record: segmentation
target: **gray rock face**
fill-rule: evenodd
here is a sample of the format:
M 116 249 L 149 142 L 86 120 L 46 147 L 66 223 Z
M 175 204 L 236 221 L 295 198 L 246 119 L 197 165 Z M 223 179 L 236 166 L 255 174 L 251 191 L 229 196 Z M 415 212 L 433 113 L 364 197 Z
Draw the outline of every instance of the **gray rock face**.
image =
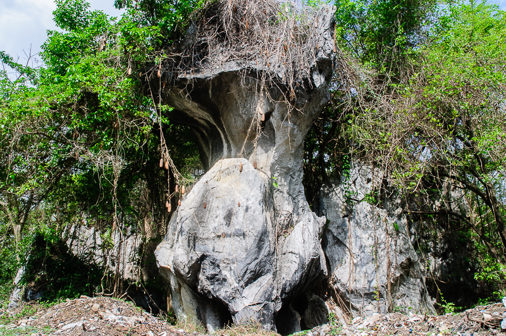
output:
M 301 292 L 316 278 L 325 276 L 327 271 L 321 243 L 321 235 L 325 220 L 316 216 L 310 209 L 305 197 L 302 182 L 303 140 L 320 108 L 329 99 L 328 88 L 334 57 L 333 32 L 333 12 L 323 10 L 316 25 L 319 33 L 316 43 L 319 47 L 313 59 L 309 60 L 311 70 L 290 102 L 290 91 L 275 79 L 283 77 L 283 65 L 267 67 L 252 60 L 223 62 L 219 67 L 202 68 L 192 73 L 180 73 L 175 85 L 164 91 L 166 101 L 176 109 L 197 135 L 204 164 L 209 170 L 191 189 L 170 221 L 166 236 L 155 252 L 161 272 L 169 282 L 172 294 L 172 305 L 178 317 L 200 321 L 212 330 L 220 326 L 224 319 L 230 318 L 235 323 L 259 322 L 266 328 L 275 329 L 275 316 L 284 301 Z
M 132 284 L 140 282 L 142 273 L 141 260 L 141 252 L 143 237 L 132 230 L 125 234 L 117 230 L 111 234 L 105 233 L 93 227 L 76 224 L 67 226 L 63 231 L 61 235 L 62 242 L 67 246 L 69 254 L 78 258 L 84 265 L 97 267 L 109 273 L 117 275 L 122 280 Z M 25 273 L 32 270 L 23 265 L 18 271 L 14 281 L 14 289 L 10 297 L 9 304 L 9 308 L 16 308 L 21 300 L 27 301 L 38 300 L 44 297 L 45 287 L 51 288 L 51 284 L 45 281 L 41 281 L 42 286 L 25 285 L 21 280 L 26 276 L 33 276 Z M 130 294 L 139 305 L 149 308 L 150 301 L 141 302 L 141 297 L 134 297 L 134 292 L 132 289 Z M 35 249 L 29 253 L 27 265 L 29 265 Z M 44 271 L 39 270 L 39 275 L 44 273 Z M 65 260 L 65 255 L 60 257 Z
M 261 322 L 265 328 L 274 328 L 274 315 L 281 307 L 282 300 L 315 277 L 326 271 L 323 254 L 320 245 L 321 232 L 324 222 L 308 210 L 297 212 L 301 215 L 291 228 L 280 222 L 273 205 L 275 195 L 278 191 L 270 177 L 258 170 L 246 159 L 225 159 L 217 162 L 192 189 L 171 221 L 166 239 L 157 249 L 156 255 L 161 271 L 170 282 L 173 294 L 173 306 L 178 316 L 204 322 L 210 330 L 217 328 L 223 320 L 211 304 L 201 304 L 215 300 L 225 305 L 234 323 Z
M 389 211 L 373 205 L 373 184 L 382 179 L 380 173 L 366 166 L 353 166 L 348 181 L 322 189 L 322 212 L 327 218 L 327 226 L 324 236 L 324 247 L 330 268 L 332 284 L 341 297 L 347 302 L 344 308 L 353 314 L 369 315 L 375 312 L 383 313 L 391 310 L 433 312 L 433 305 L 428 295 L 423 274 L 415 250 L 411 244 L 406 217 L 402 215 L 402 210 L 393 200 L 391 205 L 397 210 Z
M 116 230 L 109 235 L 94 228 L 82 225 L 67 226 L 62 235 L 63 240 L 71 253 L 87 264 L 100 267 L 112 273 L 119 275 L 121 279 L 129 281 L 136 282 L 141 279 L 141 260 L 140 255 L 143 239 L 141 235 L 133 232 L 126 234 L 122 233 L 120 230 Z

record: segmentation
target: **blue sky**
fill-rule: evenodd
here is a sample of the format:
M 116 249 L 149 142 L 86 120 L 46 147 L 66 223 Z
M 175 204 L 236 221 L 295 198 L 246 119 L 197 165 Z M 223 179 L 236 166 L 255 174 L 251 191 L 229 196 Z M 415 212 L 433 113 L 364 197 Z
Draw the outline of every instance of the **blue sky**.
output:
M 32 55 L 36 55 L 40 50 L 40 46 L 44 41 L 46 37 L 46 30 L 55 28 L 52 19 L 52 12 L 55 8 L 54 0 L 0 0 L 0 50 L 4 50 L 20 62 L 25 62 L 30 51 Z M 91 8 L 102 10 L 111 15 L 118 16 L 120 12 L 113 7 L 114 0 L 89 0 Z M 506 0 L 493 0 L 493 2 L 499 5 L 501 9 L 506 10 Z

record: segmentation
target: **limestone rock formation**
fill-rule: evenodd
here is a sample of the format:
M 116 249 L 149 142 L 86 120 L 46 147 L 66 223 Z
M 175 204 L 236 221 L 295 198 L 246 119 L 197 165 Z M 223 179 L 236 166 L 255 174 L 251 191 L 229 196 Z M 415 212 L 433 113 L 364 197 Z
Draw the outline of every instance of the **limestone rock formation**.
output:
M 111 233 L 102 232 L 94 227 L 88 227 L 84 225 L 73 225 L 67 227 L 62 234 L 63 240 L 71 253 L 85 263 L 90 265 L 94 265 L 104 269 L 109 272 L 117 275 L 123 280 L 134 282 L 141 280 L 141 260 L 140 255 L 143 239 L 141 235 L 137 234 L 131 230 L 126 234 L 117 229 Z
M 402 208 L 392 200 L 387 210 L 374 205 L 377 196 L 373 192 L 373 187 L 382 177 L 380 172 L 367 166 L 357 164 L 352 167 L 348 180 L 330 187 L 324 187 L 321 194 L 321 212 L 327 217 L 327 225 L 324 236 L 324 249 L 329 262 L 332 284 L 345 303 L 342 308 L 353 315 L 369 315 L 375 312 L 383 313 L 396 310 L 409 311 L 433 312 L 434 310 L 425 285 L 425 279 L 416 253 L 412 245 L 406 217 L 402 213 Z
M 314 327 L 327 321 L 329 309 L 322 296 L 328 288 L 315 288 L 329 280 L 343 303 L 343 310 L 351 315 L 390 311 L 398 307 L 432 311 L 417 256 L 410 241 L 406 218 L 399 212 L 386 210 L 365 202 L 376 179 L 371 168 L 357 166 L 352 169 L 350 180 L 322 189 L 320 217 L 311 210 L 304 194 L 302 165 L 304 138 L 323 105 L 329 100 L 329 83 L 336 61 L 333 8 L 323 6 L 310 12 L 299 13 L 303 5 L 281 6 L 279 0 L 217 0 L 210 3 L 189 30 L 186 38 L 173 54 L 182 56 L 176 60 L 164 60 L 146 73 L 149 82 L 160 94 L 160 103 L 173 106 L 171 120 L 190 126 L 197 138 L 205 173 L 180 200 L 180 204 L 170 219 L 165 237 L 155 250 L 157 265 L 170 290 L 172 307 L 179 319 L 202 323 L 210 332 L 230 322 L 239 323 L 260 322 L 263 327 L 287 334 Z M 97 265 L 125 280 L 137 283 L 145 265 L 139 252 L 149 253 L 157 242 L 153 238 L 116 230 L 108 237 L 93 228 L 76 225 L 67 228 L 63 237 L 69 250 L 87 264 Z M 20 297 L 20 290 L 13 295 L 13 302 Z
M 142 263 L 143 237 L 132 228 L 123 230 L 105 231 L 79 223 L 65 227 L 58 240 L 48 242 L 38 235 L 29 251 L 27 263 L 18 270 L 14 283 L 14 289 L 10 297 L 9 306 L 16 307 L 21 300 L 29 301 L 43 299 L 47 299 L 46 294 L 59 288 L 62 284 L 54 284 L 54 280 L 59 274 L 52 271 L 72 270 L 81 272 L 89 277 L 87 281 L 93 281 L 97 272 L 103 275 L 113 276 L 127 288 L 128 295 L 139 305 L 151 311 L 158 311 L 157 303 L 153 299 L 159 297 L 157 293 L 146 294 L 145 290 L 135 286 L 146 277 Z M 51 251 L 42 261 L 40 254 L 41 246 Z M 55 261 L 60 267 L 54 268 Z M 79 281 L 75 280 L 76 286 L 80 285 Z M 94 286 L 101 283 L 89 283 Z M 73 274 L 78 279 L 80 275 Z M 27 279 L 33 279 L 27 284 Z
M 311 40 L 314 57 L 307 60 L 309 72 L 298 82 L 294 83 L 295 89 L 285 85 L 282 79 L 286 74 L 282 63 L 273 64 L 247 59 L 232 60 L 220 63 L 209 61 L 214 66 L 203 66 L 190 73 L 181 73 L 173 86 L 165 90 L 165 98 L 182 116 L 198 136 L 203 160 L 209 170 L 192 188 L 170 221 L 166 238 L 157 248 L 156 257 L 161 271 L 171 285 L 172 303 L 178 317 L 202 321 L 211 331 L 230 318 L 234 323 L 260 322 L 266 328 L 274 329 L 277 316 L 284 303 L 303 292 L 315 279 L 325 276 L 327 271 L 321 243 L 321 235 L 325 220 L 316 216 L 310 209 L 305 197 L 302 182 L 303 141 L 312 121 L 328 98 L 328 85 L 334 59 L 333 32 L 333 13 L 328 7 L 316 14 L 314 23 L 316 40 Z M 296 330 L 301 316 L 288 318 Z M 245 5 L 250 2 L 236 2 Z

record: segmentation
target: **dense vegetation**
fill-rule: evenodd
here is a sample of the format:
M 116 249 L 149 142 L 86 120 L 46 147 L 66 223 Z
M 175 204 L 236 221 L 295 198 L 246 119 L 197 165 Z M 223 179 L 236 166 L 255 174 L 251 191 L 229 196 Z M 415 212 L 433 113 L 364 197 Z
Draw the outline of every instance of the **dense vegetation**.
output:
M 308 199 L 317 208 L 317 190 L 311 188 L 338 178 L 345 179 L 352 163 L 362 162 L 383 170 L 387 177 L 368 200 L 380 206 L 394 192 L 405 200 L 406 212 L 419 235 L 418 248 L 421 255 L 459 253 L 460 273 L 471 269 L 472 285 L 479 285 L 481 298 L 503 295 L 506 284 L 506 253 L 504 161 L 505 155 L 506 14 L 495 6 L 474 0 L 445 3 L 428 0 L 336 0 L 336 42 L 346 56 L 347 72 L 336 74 L 331 100 L 306 138 L 305 181 Z M 0 237 L 1 244 L 0 287 L 7 289 L 35 236 L 55 237 L 65 226 L 79 222 L 98 227 L 106 232 L 132 227 L 145 234 L 145 254 L 163 234 L 169 215 L 166 204 L 177 207 L 177 187 L 191 182 L 200 166 L 198 151 L 187 125 L 181 124 L 171 107 L 161 103 L 159 88 L 153 86 L 150 78 L 157 77 L 171 45 L 179 43 L 196 11 L 209 1 L 116 0 L 116 6 L 125 9 L 120 19 L 114 19 L 99 11 L 91 10 L 86 0 L 58 0 L 54 19 L 60 30 L 50 32 L 41 55 L 44 66 L 38 69 L 18 64 L 7 54 L 0 52 L 3 67 L 17 74 L 8 76 L 6 70 L 0 71 Z M 445 289 L 442 282 L 449 279 L 432 279 L 442 304 L 453 299 L 450 289 Z M 321 6 L 319 1 L 308 1 L 311 6 Z
M 433 277 L 433 294 L 442 295 L 463 305 L 468 305 L 479 296 L 504 296 L 505 274 L 506 233 L 504 224 L 505 208 L 504 164 L 505 160 L 505 61 L 506 15 L 491 4 L 476 1 L 441 4 L 429 1 L 386 1 L 382 2 L 350 1 L 342 3 L 337 12 L 338 34 L 343 48 L 349 52 L 351 64 L 358 63 L 352 87 L 336 92 L 334 99 L 314 128 L 307 145 L 324 148 L 319 157 L 308 157 L 309 167 L 317 167 L 320 182 L 336 173 L 346 177 L 350 162 L 360 160 L 380 169 L 389 176 L 367 200 L 379 204 L 388 199 L 391 191 L 400 192 L 405 201 L 404 208 L 418 236 L 418 251 L 428 262 L 428 254 L 451 261 L 447 279 Z M 460 294 L 464 287 L 469 294 L 466 299 Z

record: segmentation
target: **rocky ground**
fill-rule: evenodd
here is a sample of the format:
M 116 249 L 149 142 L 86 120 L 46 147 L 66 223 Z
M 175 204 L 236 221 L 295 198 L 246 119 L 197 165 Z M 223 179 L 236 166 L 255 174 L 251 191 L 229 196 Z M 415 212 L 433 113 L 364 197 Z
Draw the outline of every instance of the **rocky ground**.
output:
M 365 318 L 355 318 L 349 325 L 340 325 L 336 323 L 332 323 L 318 327 L 310 331 L 304 331 L 296 335 L 318 336 L 323 335 L 369 336 L 392 335 L 410 335 L 457 336 L 500 335 L 506 335 L 506 299 L 504 303 L 500 303 L 484 306 L 479 306 L 460 313 L 435 316 L 428 315 L 395 313 L 385 314 L 378 314 Z
M 128 335 L 144 335 L 148 336 L 161 335 L 181 335 L 194 335 L 181 330 L 127 302 L 106 297 L 91 298 L 87 297 L 67 301 L 51 307 L 43 309 L 32 316 L 20 319 L 4 326 L 4 334 L 11 330 L 23 335 L 60 335 L 64 336 L 93 335 L 123 336 Z M 11 335 L 17 335 L 12 331 Z
M 194 336 L 205 335 L 192 325 L 172 325 L 162 318 L 156 317 L 125 301 L 107 297 L 96 297 L 92 298 L 84 296 L 78 299 L 69 300 L 53 306 L 45 308 L 39 305 L 28 304 L 13 311 L 1 310 L 0 327 L 0 336 L 15 335 L 46 336 L 52 335 L 65 336 Z M 275 335 L 274 333 L 263 331 L 256 326 L 229 328 L 216 334 L 220 335 Z M 37 310 L 35 314 L 29 314 Z
M 30 309 L 24 308 L 25 316 L 18 311 L 1 311 L 0 335 L 25 335 L 40 336 L 44 335 L 83 336 L 99 335 L 116 336 L 133 335 L 144 336 L 176 336 L 204 335 L 196 331 L 190 331 L 182 326 L 177 327 L 138 308 L 128 302 L 105 297 L 73 299 L 48 308 L 43 308 L 28 318 Z M 348 326 L 335 322 L 295 334 L 308 336 L 327 335 L 439 335 L 464 335 L 468 336 L 489 335 L 506 335 L 506 299 L 505 302 L 473 308 L 461 313 L 438 316 L 393 313 L 387 314 L 379 314 L 366 318 L 355 318 Z M 243 327 L 223 330 L 216 333 L 218 335 L 277 335 L 273 333 L 262 331 L 256 327 Z

